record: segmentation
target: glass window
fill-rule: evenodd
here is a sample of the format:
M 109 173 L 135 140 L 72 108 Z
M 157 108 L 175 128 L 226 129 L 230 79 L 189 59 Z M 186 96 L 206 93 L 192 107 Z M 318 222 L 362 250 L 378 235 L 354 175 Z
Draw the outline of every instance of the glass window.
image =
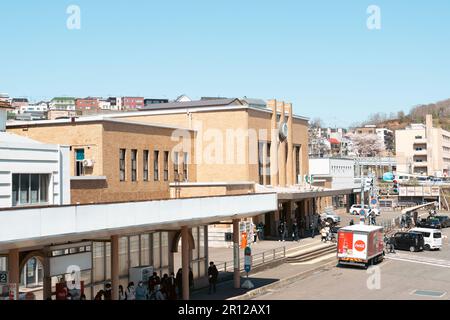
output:
M 264 169 L 263 165 L 264 159 L 264 148 L 265 142 L 260 141 L 258 144 L 258 168 L 259 184 L 262 185 L 264 184 Z
M 12 205 L 15 206 L 19 203 L 19 175 L 15 174 L 13 174 L 12 181 Z
M 168 151 L 164 151 L 164 181 L 168 181 L 169 177 L 169 169 L 168 165 L 169 159 L 169 153 Z
M 189 160 L 188 153 L 184 153 L 183 166 L 183 175 L 184 181 L 188 181 L 189 180 L 188 173 L 188 166 Z
M 40 202 L 43 203 L 49 202 L 48 196 L 49 182 L 49 175 L 40 175 Z
M 153 266 L 155 269 L 159 269 L 161 267 L 161 263 L 160 254 L 161 253 L 160 248 L 160 233 L 157 232 L 152 234 L 153 240 Z
M 174 155 L 173 161 L 174 179 L 175 181 L 179 181 L 179 152 L 175 152 L 173 153 Z
M 125 167 L 126 151 L 125 149 L 120 149 L 120 159 L 119 163 L 120 169 L 120 181 L 125 181 L 126 175 Z
M 104 263 L 105 259 L 104 244 L 103 242 L 94 242 L 93 245 L 93 262 L 94 278 L 94 282 L 104 281 L 105 279 L 105 267 Z
M 12 174 L 12 202 L 13 206 L 32 204 L 47 203 L 48 201 L 48 193 L 49 183 L 50 176 L 45 174 L 44 175 L 36 174 Z
M 159 181 L 159 151 L 155 150 L 154 153 L 154 179 L 155 181 Z
M 28 204 L 30 201 L 29 193 L 30 179 L 30 175 L 28 174 L 22 174 L 24 175 L 20 175 L 20 204 Z
M 39 202 L 40 201 L 39 188 L 39 175 L 37 174 L 32 174 L 31 177 L 31 183 L 30 192 L 31 204 L 35 204 Z
M 197 260 L 198 258 L 199 247 L 198 240 L 198 229 L 199 228 L 195 227 L 193 228 L 192 229 L 192 234 L 195 245 L 195 248 L 192 250 L 193 260 Z
M 124 276 L 128 275 L 129 271 L 128 250 L 128 237 L 123 237 L 119 239 L 119 274 Z
M 266 162 L 266 167 L 265 171 L 266 177 L 266 181 L 267 185 L 270 185 L 271 183 L 271 170 L 270 157 L 271 147 L 271 143 L 267 143 L 267 147 Z
M 105 279 L 111 279 L 111 244 L 108 242 L 106 242 L 105 245 L 105 257 L 106 255 L 105 264 L 105 271 L 106 269 Z
M 149 245 L 150 247 L 150 241 L 149 234 L 145 234 L 141 235 L 141 265 L 145 266 L 150 264 L 150 261 L 149 256 L 150 250 Z
M 204 258 L 206 257 L 205 238 L 205 228 L 206 227 L 203 226 L 199 227 L 199 258 Z
M 140 260 L 139 262 L 140 255 L 140 251 L 139 236 L 131 236 L 130 239 L 130 267 L 135 267 L 140 265 Z
M 133 181 L 137 181 L 137 150 L 133 149 L 132 151 L 131 149 L 131 180 Z
M 169 239 L 168 232 L 162 232 L 161 235 L 161 256 L 162 258 L 161 265 L 164 267 L 169 265 Z
M 143 181 L 148 181 L 149 179 L 149 152 L 148 150 L 144 150 L 143 155 Z

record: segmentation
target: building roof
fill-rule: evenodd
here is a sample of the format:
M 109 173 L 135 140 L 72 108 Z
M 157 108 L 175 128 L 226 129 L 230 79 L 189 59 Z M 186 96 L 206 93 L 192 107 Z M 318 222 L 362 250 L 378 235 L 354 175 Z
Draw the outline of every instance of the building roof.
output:
M 11 106 L 8 102 L 0 100 L 0 109 L 11 109 L 11 110 L 15 109 L 15 108 Z
M 154 104 L 150 107 L 145 107 L 140 110 L 144 110 L 143 111 L 147 110 L 178 109 L 186 108 L 207 107 L 215 106 L 238 105 L 244 105 L 239 99 L 235 98 L 226 98 L 224 99 L 210 99 L 193 101 L 183 102 L 173 102 L 157 104 Z
M 71 100 L 75 100 L 77 98 L 73 97 L 55 97 L 50 101 L 58 100 L 67 101 Z
M 0 144 L 5 143 L 39 143 L 40 145 L 40 142 L 35 141 L 31 139 L 18 135 L 12 134 L 5 132 L 0 132 Z

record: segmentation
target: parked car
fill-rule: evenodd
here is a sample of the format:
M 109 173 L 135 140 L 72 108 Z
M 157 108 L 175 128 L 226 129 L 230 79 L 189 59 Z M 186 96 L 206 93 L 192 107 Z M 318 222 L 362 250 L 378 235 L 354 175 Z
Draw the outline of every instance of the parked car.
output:
M 442 246 L 442 235 L 441 231 L 437 229 L 421 228 L 414 228 L 409 231 L 410 232 L 421 233 L 424 237 L 424 244 L 425 242 L 424 249 L 427 250 L 435 250 L 433 249 L 439 250 Z
M 450 227 L 450 218 L 447 216 L 434 216 L 434 218 L 439 220 L 440 223 L 442 228 L 446 228 Z
M 321 215 L 322 220 L 323 220 L 330 223 L 330 224 L 335 223 L 340 223 L 341 219 L 342 218 L 335 213 L 333 212 L 326 212 L 322 214 Z
M 426 219 L 421 219 L 417 222 L 416 227 L 425 228 L 437 229 L 441 229 L 442 227 L 440 222 L 439 219 L 435 218 L 436 217 L 430 218 L 430 217 Z
M 361 210 L 362 208 L 361 204 L 354 204 L 356 205 L 352 205 L 349 211 L 350 214 L 355 215 L 360 215 Z M 379 216 L 380 214 L 380 213 L 379 209 L 375 208 L 369 209 L 369 207 L 368 205 L 364 205 L 364 210 L 366 214 L 372 212 L 372 211 L 375 212 L 376 216 Z
M 425 247 L 425 243 L 423 234 L 414 232 L 398 232 L 391 238 L 391 242 L 394 246 L 395 249 L 402 250 L 408 250 L 412 252 L 418 251 L 422 251 Z

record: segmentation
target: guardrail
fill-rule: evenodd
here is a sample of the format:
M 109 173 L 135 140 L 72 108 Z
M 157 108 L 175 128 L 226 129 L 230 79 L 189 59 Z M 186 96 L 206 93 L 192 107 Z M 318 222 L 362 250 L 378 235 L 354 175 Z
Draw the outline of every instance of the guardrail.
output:
M 252 255 L 252 269 L 265 265 L 272 262 L 281 260 L 286 258 L 286 247 L 280 247 L 274 249 L 268 250 Z M 216 263 L 216 266 L 219 272 L 234 272 L 234 261 L 226 261 L 228 262 Z M 244 265 L 244 260 L 241 256 L 239 260 L 241 265 L 239 267 L 241 272 L 245 272 Z

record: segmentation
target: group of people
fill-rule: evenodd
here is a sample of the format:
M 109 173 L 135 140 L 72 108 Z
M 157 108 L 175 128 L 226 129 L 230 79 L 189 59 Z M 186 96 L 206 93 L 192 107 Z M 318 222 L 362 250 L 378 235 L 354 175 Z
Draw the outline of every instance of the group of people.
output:
M 182 273 L 182 269 L 180 268 L 175 276 L 173 272 L 169 275 L 165 273 L 161 279 L 155 271 L 146 284 L 142 280 L 136 285 L 130 281 L 125 291 L 122 285 L 119 285 L 119 300 L 173 300 L 182 299 L 183 288 Z M 213 261 L 210 265 L 208 269 L 209 293 L 216 292 L 216 284 L 218 280 L 219 273 Z M 105 286 L 105 290 L 98 291 L 94 299 L 95 300 L 112 300 L 111 284 L 107 283 Z M 191 269 L 189 269 L 189 287 L 193 288 L 193 274 Z
M 294 241 L 299 242 L 300 240 L 300 233 L 301 229 L 305 229 L 306 225 L 304 221 L 297 222 L 297 219 L 293 219 L 291 229 L 290 231 L 289 227 L 286 221 L 283 220 L 279 222 L 278 226 L 278 230 L 279 240 L 283 242 L 290 238 Z M 319 215 L 316 220 L 314 217 L 310 222 L 309 226 L 309 230 L 312 238 L 314 238 L 317 232 L 321 230 L 324 226 L 325 222 L 321 218 Z

